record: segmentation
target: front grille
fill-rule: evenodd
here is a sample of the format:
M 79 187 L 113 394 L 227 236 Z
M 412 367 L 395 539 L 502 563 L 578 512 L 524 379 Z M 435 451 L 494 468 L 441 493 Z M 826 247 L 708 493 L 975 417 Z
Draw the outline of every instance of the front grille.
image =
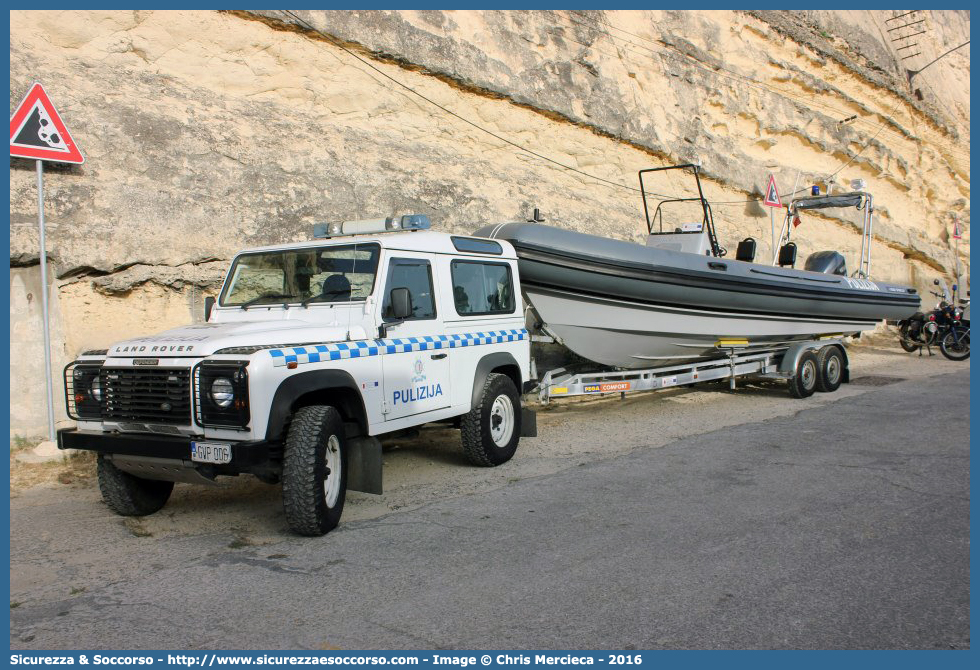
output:
M 185 369 L 103 368 L 100 375 L 104 395 L 101 408 L 103 420 L 134 421 L 186 425 L 191 424 L 190 371 Z

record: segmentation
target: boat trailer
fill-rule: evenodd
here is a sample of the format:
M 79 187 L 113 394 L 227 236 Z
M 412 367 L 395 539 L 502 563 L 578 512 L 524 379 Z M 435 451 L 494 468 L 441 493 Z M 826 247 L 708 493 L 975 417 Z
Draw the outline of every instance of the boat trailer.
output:
M 816 390 L 835 390 L 839 384 L 849 382 L 849 369 L 847 356 L 840 337 L 831 337 L 815 340 L 751 345 L 744 341 L 719 341 L 715 347 L 717 354 L 700 361 L 641 369 L 599 371 L 575 373 L 563 368 L 552 369 L 543 374 L 534 390 L 542 404 L 548 404 L 552 398 L 618 393 L 624 398 L 626 393 L 655 390 L 704 382 L 729 379 L 729 390 L 734 390 L 738 378 L 781 380 L 788 381 L 791 395 L 800 398 L 809 396 Z M 824 359 L 820 354 L 832 347 L 839 352 L 840 369 L 836 370 L 837 378 L 829 380 L 831 388 L 825 385 L 828 372 L 813 364 Z M 814 375 L 813 379 L 807 378 L 807 374 Z

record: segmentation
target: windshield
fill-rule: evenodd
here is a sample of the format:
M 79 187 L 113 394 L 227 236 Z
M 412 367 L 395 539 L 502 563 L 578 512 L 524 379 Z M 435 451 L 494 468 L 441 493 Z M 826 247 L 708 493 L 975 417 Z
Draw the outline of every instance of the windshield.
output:
M 310 303 L 324 303 L 362 301 L 371 294 L 374 287 L 380 249 L 379 244 L 365 244 L 284 250 L 242 254 L 235 261 L 220 300 L 221 306 L 243 306 L 297 302 Z

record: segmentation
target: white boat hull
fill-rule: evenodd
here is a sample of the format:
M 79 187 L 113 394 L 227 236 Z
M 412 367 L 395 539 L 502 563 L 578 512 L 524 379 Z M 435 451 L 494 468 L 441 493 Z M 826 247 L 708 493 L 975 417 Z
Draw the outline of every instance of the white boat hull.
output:
M 749 344 L 763 344 L 816 338 L 831 335 L 847 335 L 874 328 L 876 320 L 845 320 L 816 317 L 786 317 L 645 304 L 562 291 L 525 286 L 526 296 L 549 331 L 560 338 L 562 344 L 584 358 L 606 365 L 627 369 L 648 367 L 663 363 L 688 361 L 717 355 L 716 342 L 727 339 L 747 340 Z

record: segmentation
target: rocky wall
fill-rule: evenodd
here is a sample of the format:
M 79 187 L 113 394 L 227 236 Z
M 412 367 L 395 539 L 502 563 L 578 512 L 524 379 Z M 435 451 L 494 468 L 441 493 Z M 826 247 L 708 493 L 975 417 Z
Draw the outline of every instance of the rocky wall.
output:
M 875 36 L 887 14 L 832 12 L 402 12 L 16 11 L 11 13 L 11 111 L 33 80 L 42 79 L 87 159 L 83 167 L 50 168 L 45 176 L 53 303 L 57 311 L 56 371 L 81 350 L 201 318 L 204 294 L 213 293 L 233 252 L 244 246 L 308 239 L 312 222 L 426 212 L 441 231 L 469 232 L 486 223 L 527 218 L 537 206 L 551 224 L 640 241 L 644 228 L 635 174 L 641 168 L 700 159 L 722 243 L 730 248 L 748 234 L 760 240 L 760 257 L 769 253 L 770 213 L 756 202 L 771 172 L 784 193 L 835 177 L 835 189 L 863 177 L 877 202 L 874 276 L 922 285 L 955 266 L 948 236 L 953 212 L 965 226 L 959 261 L 969 271 L 969 51 L 923 73 L 924 100 L 913 95 L 887 42 Z M 35 364 L 40 354 L 32 273 L 37 274 L 36 190 L 32 163 L 11 160 L 11 377 L 24 380 L 11 433 L 36 435 L 45 392 Z M 813 249 L 838 248 L 853 259 L 860 245 L 856 215 L 806 215 L 797 235 L 802 258 Z M 936 39 L 953 40 L 969 32 L 969 14 L 931 12 Z M 662 193 L 685 193 L 691 184 L 674 178 L 656 185 Z

